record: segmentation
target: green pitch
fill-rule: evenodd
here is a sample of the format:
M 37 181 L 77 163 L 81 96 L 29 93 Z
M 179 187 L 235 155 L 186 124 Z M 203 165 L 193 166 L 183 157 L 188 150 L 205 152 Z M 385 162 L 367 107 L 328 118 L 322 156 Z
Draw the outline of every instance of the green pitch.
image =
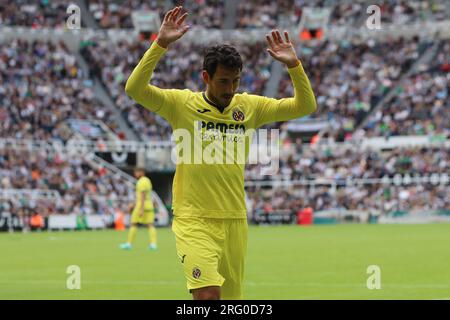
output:
M 430 225 L 344 225 L 301 227 L 296 226 L 250 227 L 249 245 L 245 286 L 246 299 L 450 299 L 450 224 L 434 224 Z M 186 289 L 181 264 L 175 253 L 174 236 L 169 228 L 158 229 L 159 247 L 157 252 L 147 251 L 147 230 L 139 230 L 133 251 L 121 251 L 117 246 L 126 239 L 126 232 L 109 231 L 20 233 L 0 233 L 0 299 L 191 299 Z M 66 272 L 69 265 L 78 265 L 81 270 L 81 290 L 67 290 L 66 283 L 69 276 Z M 381 289 L 368 290 L 367 285 L 367 268 L 371 265 L 378 265 L 381 271 Z

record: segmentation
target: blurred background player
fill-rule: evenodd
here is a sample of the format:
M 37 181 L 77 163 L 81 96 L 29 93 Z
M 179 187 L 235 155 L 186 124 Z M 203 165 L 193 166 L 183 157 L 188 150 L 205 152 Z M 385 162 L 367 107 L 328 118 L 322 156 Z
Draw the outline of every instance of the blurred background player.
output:
M 131 224 L 128 236 L 127 242 L 120 245 L 120 249 L 130 250 L 132 247 L 132 243 L 136 235 L 138 228 L 138 224 L 146 225 L 148 228 L 150 242 L 149 247 L 150 250 L 157 250 L 157 234 L 154 226 L 155 214 L 151 196 L 152 190 L 152 185 L 150 179 L 145 176 L 145 170 L 142 168 L 136 168 L 134 171 L 134 175 L 137 180 L 136 185 L 136 201 L 132 213 L 131 220 Z

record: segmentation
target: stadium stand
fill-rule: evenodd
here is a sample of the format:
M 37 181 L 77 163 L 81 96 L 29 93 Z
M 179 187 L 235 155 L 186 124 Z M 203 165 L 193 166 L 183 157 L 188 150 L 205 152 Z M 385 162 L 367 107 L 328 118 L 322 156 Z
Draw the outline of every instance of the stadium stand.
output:
M 419 39 L 408 40 L 402 38 L 398 39 L 392 39 L 385 42 L 351 43 L 344 41 L 342 43 L 326 42 L 315 48 L 309 48 L 299 45 L 297 49 L 303 53 L 304 64 L 314 87 L 319 110 L 311 118 L 321 119 L 327 122 L 330 129 L 330 133 L 338 142 L 349 138 L 357 126 L 384 95 L 395 86 L 400 77 L 424 51 L 427 47 L 428 43 L 421 43 Z M 286 71 L 280 84 L 278 94 L 279 98 L 293 95 L 293 90 Z
M 42 1 L 14 0 L 2 0 L 0 3 L 0 26 L 26 26 L 34 29 L 45 28 L 65 28 L 66 20 L 67 15 L 66 12 L 68 4 L 67 1 L 62 0 Z
M 280 82 L 270 83 L 277 72 L 261 38 L 254 39 L 260 33 L 246 33 L 274 27 L 282 23 L 296 32 L 306 5 L 318 8 L 327 7 L 331 11 L 328 28 L 362 26 L 367 15 L 360 15 L 367 1 L 354 1 L 337 4 L 333 1 L 283 0 L 274 5 L 272 1 L 233 2 L 234 6 L 220 0 L 174 1 L 111 1 L 89 0 L 83 2 L 97 24 L 88 38 L 79 37 L 79 50 L 62 42 L 43 40 L 27 40 L 19 33 L 11 40 L 0 40 L 0 139 L 35 140 L 52 145 L 55 140 L 63 143 L 75 156 L 68 158 L 64 151 L 42 147 L 29 150 L 0 146 L 0 186 L 2 197 L 0 211 L 18 216 L 38 212 L 45 214 L 113 214 L 117 208 L 125 212 L 133 191 L 117 166 L 114 171 L 97 164 L 71 142 L 87 143 L 92 153 L 97 141 L 109 141 L 120 136 L 119 119 L 138 137 L 131 147 L 139 149 L 145 142 L 169 143 L 171 131 L 164 119 L 136 105 L 124 92 L 125 83 L 132 70 L 148 47 L 148 42 L 140 42 L 135 34 L 125 40 L 112 39 L 111 32 L 131 32 L 133 10 L 141 9 L 156 10 L 162 16 L 166 5 L 181 4 L 192 14 L 190 24 L 199 29 L 227 34 L 226 21 L 235 13 L 233 31 L 243 36 L 233 43 L 243 55 L 244 69 L 240 90 L 282 98 L 293 94 L 287 73 L 283 71 Z M 358 35 L 347 38 L 333 38 L 301 43 L 295 38 L 297 51 L 311 80 L 318 104 L 318 111 L 304 121 L 322 121 L 326 126 L 317 133 L 318 143 L 290 130 L 291 122 L 274 125 L 281 130 L 280 169 L 276 175 L 263 176 L 260 165 L 247 165 L 246 175 L 250 217 L 283 211 L 292 216 L 309 205 L 316 212 L 331 210 L 378 212 L 381 216 L 394 211 L 417 210 L 450 210 L 448 176 L 450 172 L 449 140 L 450 106 L 448 96 L 450 85 L 450 42 L 437 38 L 421 37 L 419 32 L 414 36 L 389 36 L 367 40 Z M 159 63 L 152 81 L 161 88 L 185 88 L 202 91 L 203 85 L 200 76 L 203 50 L 208 43 L 199 44 L 192 38 L 174 45 Z M 65 1 L 42 1 L 34 3 L 7 0 L 0 3 L 0 26 L 26 27 L 31 30 L 49 27 L 60 31 L 65 28 L 66 6 Z M 445 0 L 414 1 L 381 0 L 382 24 L 393 25 L 446 21 L 450 16 Z M 382 138 L 386 145 L 394 136 L 403 139 L 400 147 L 361 148 L 363 143 Z M 154 161 L 167 164 L 167 147 L 142 151 L 141 158 L 150 153 Z M 111 105 L 98 97 L 95 87 L 97 79 L 111 98 Z M 147 169 L 161 173 L 174 169 L 148 164 Z M 430 63 L 422 66 L 416 62 L 434 50 Z M 419 136 L 425 141 L 419 146 L 408 145 Z M 348 141 L 345 145 L 335 142 Z
M 81 155 L 71 154 L 49 150 L 20 150 L 3 147 L 0 151 L 0 173 L 2 189 L 50 190 L 58 192 L 60 202 L 53 205 L 56 213 L 82 213 L 87 214 L 100 213 L 104 211 L 102 206 L 103 202 L 123 200 L 122 206 L 127 205 L 133 198 L 133 189 L 122 177 L 111 172 L 104 168 L 94 167 L 91 162 Z
M 256 220 L 258 215 L 285 212 L 289 215 L 296 215 L 302 208 L 313 207 L 315 212 L 327 210 L 342 211 L 358 210 L 362 212 L 371 212 L 381 215 L 390 213 L 394 211 L 414 211 L 439 210 L 450 206 L 450 193 L 448 187 L 440 184 L 436 185 L 429 183 L 422 183 L 417 185 L 403 186 L 376 184 L 368 184 L 349 187 L 334 188 L 330 186 L 319 185 L 314 187 L 296 186 L 289 189 L 283 188 L 275 188 L 267 191 L 261 188 L 249 188 L 247 192 L 253 209 L 249 216 Z
M 247 165 L 246 178 L 253 181 L 282 180 L 320 180 L 324 179 L 338 182 L 344 182 L 349 179 L 375 179 L 387 176 L 392 177 L 397 173 L 414 175 L 419 174 L 445 173 L 450 171 L 450 150 L 444 147 L 422 147 L 400 148 L 387 151 L 379 150 L 357 150 L 349 146 L 337 148 L 326 147 L 318 149 L 301 147 L 302 145 L 290 146 L 289 152 L 282 153 L 279 174 L 265 177 L 260 176 L 261 165 Z
M 396 89 L 396 94 L 387 102 L 385 107 L 375 113 L 369 120 L 365 128 L 368 136 L 387 136 L 410 135 L 441 135 L 447 138 L 450 136 L 449 122 L 450 118 L 450 101 L 449 97 L 450 79 L 449 70 L 450 72 L 450 43 L 448 40 L 441 42 L 431 63 L 410 76 L 401 84 Z
M 102 104 L 94 95 L 92 79 L 88 78 L 80 67 L 74 54 L 70 53 L 64 44 L 38 41 L 29 42 L 15 38 L 12 42 L 0 43 L 0 100 L 4 103 L 0 104 L 0 137 L 7 138 L 46 140 L 53 139 L 67 141 L 73 133 L 68 123 L 68 119 L 90 119 L 96 122 L 102 122 L 114 131 L 118 129 L 118 125 L 113 119 L 111 109 Z
M 160 18 L 163 19 L 164 5 L 164 1 L 147 1 L 139 0 L 117 1 L 87 0 L 87 5 L 90 12 L 93 16 L 99 27 L 103 29 L 116 28 L 133 28 L 132 17 L 132 12 L 135 10 L 148 10 L 160 12 Z
M 164 16 L 164 10 L 167 1 L 161 0 L 146 1 L 140 0 L 116 1 L 111 1 L 89 0 L 88 3 L 89 10 L 92 14 L 97 22 L 99 27 L 104 29 L 115 28 L 133 28 L 131 15 L 134 10 L 144 10 L 155 11 L 159 13 L 161 22 Z M 173 1 L 173 5 L 181 5 L 189 12 L 192 17 L 190 23 L 194 26 L 202 28 L 222 28 L 225 14 L 223 0 L 200 0 L 194 1 L 191 0 L 187 1 Z

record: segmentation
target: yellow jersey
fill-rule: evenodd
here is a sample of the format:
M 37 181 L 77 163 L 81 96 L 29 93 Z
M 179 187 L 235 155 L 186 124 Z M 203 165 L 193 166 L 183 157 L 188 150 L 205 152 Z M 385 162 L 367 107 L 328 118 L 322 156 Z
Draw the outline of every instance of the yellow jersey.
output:
M 133 210 L 133 212 L 139 212 L 141 208 L 142 198 L 142 192 L 146 193 L 145 194 L 144 207 L 144 211 L 148 211 L 153 209 L 152 196 L 151 198 L 152 186 L 150 179 L 148 177 L 142 176 L 144 177 L 139 178 L 136 183 L 136 201 L 135 206 Z
M 128 79 L 125 90 L 127 94 L 144 107 L 160 115 L 167 120 L 172 127 L 176 141 L 176 133 L 189 133 L 193 139 L 187 143 L 197 152 L 201 145 L 200 153 L 193 152 L 186 157 L 193 161 L 177 162 L 173 186 L 173 212 L 175 216 L 232 219 L 246 219 L 246 208 L 244 188 L 244 180 L 245 160 L 248 156 L 250 138 L 247 133 L 268 123 L 295 119 L 312 113 L 316 108 L 315 98 L 309 81 L 301 65 L 288 70 L 294 85 L 295 97 L 281 99 L 277 99 L 243 93 L 235 94 L 230 104 L 222 111 L 210 101 L 203 92 L 194 92 L 190 90 L 162 89 L 148 84 L 156 65 L 167 49 L 161 47 L 154 41 Z M 226 153 L 222 164 L 195 161 L 195 154 L 201 154 L 211 147 L 212 141 L 224 144 L 228 141 L 236 151 L 245 142 L 244 162 L 238 161 L 236 155 L 230 158 Z M 180 148 L 181 138 L 177 142 L 178 157 L 185 157 L 188 150 Z M 195 145 L 197 137 L 201 142 Z M 224 154 L 220 151 L 212 154 Z

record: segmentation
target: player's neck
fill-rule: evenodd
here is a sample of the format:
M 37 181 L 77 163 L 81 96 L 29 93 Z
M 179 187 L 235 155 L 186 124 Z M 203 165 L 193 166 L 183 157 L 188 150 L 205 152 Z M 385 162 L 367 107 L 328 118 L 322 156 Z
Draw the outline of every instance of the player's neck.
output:
M 219 102 L 214 99 L 212 95 L 208 92 L 208 89 L 206 89 L 205 94 L 206 101 L 213 106 L 217 108 L 222 112 L 228 106 L 223 106 L 219 104 Z
M 209 93 L 208 88 L 205 92 L 205 95 L 207 99 L 207 102 L 214 105 L 215 106 L 219 108 L 224 108 L 224 107 L 220 105 L 218 101 L 216 101 L 216 99 Z

